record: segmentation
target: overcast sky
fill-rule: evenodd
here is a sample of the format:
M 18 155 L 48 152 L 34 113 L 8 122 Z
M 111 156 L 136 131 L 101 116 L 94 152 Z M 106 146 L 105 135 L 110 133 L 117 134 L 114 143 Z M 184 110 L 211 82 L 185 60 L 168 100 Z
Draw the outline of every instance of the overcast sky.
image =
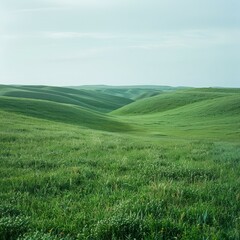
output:
M 0 0 L 0 84 L 30 84 L 63 85 L 103 84 L 114 85 L 133 85 L 147 84 L 179 86 L 205 86 L 240 87 L 240 0 L 235 0 Z

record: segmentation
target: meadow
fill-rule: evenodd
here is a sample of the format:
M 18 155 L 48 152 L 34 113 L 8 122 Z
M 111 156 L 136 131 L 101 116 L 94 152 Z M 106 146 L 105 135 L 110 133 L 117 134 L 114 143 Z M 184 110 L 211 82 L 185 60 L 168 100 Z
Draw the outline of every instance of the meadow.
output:
M 0 85 L 0 239 L 5 240 L 121 240 L 130 239 L 159 240 L 184 239 L 195 240 L 240 239 L 240 89 L 225 89 L 207 88 L 203 89 L 159 87 L 121 87 L 91 86 L 66 88 L 43 86 L 12 86 Z

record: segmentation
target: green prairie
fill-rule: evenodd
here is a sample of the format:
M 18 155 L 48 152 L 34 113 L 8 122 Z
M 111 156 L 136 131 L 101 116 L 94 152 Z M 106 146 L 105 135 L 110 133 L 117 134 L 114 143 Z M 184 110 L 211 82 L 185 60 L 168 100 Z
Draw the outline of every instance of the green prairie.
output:
M 122 87 L 96 86 L 72 87 L 67 88 L 44 86 L 14 86 L 0 85 L 0 240 L 73 240 L 77 239 L 96 240 L 123 240 L 127 239 L 166 240 L 172 239 L 195 240 L 240 239 L 240 89 L 193 88 L 179 88 L 148 86 Z

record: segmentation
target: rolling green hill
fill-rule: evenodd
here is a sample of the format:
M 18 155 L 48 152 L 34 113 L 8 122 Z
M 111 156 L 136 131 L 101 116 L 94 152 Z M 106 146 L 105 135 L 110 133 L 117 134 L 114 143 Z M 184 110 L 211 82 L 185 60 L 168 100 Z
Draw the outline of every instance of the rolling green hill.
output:
M 5 86 L 1 85 L 0 88 L 0 95 L 5 96 L 23 98 L 39 99 L 68 104 L 72 104 L 80 106 L 102 112 L 109 112 L 120 107 L 132 102 L 132 100 L 125 98 L 111 95 L 98 92 L 91 90 L 80 90 L 68 88 L 59 87 L 39 86 Z
M 168 92 L 164 90 L 160 95 L 152 96 L 153 90 L 131 93 L 137 98 L 146 97 L 129 104 L 129 99 L 115 97 L 116 91 L 109 86 L 108 95 L 93 89 L 84 90 L 43 86 L 0 86 L 0 240 L 110 240 L 141 239 L 145 240 L 162 239 L 196 240 L 201 239 L 240 239 L 240 190 L 240 89 L 189 89 Z M 126 97 L 127 88 L 121 93 Z
M 152 97 L 140 100 L 123 107 L 114 111 L 112 114 L 117 115 L 126 115 L 147 114 L 167 111 L 168 110 L 173 109 L 190 104 L 206 100 L 211 99 L 219 98 L 232 95 L 237 95 L 236 89 L 235 92 L 229 91 L 220 91 L 211 89 L 211 91 L 204 89 L 198 89 L 192 90 L 177 91 L 172 93 L 167 93 Z
M 174 108 L 169 108 L 169 110 L 154 112 L 131 115 L 127 114 L 120 117 L 130 123 L 136 123 L 135 126 L 139 129 L 145 129 L 146 134 L 152 134 L 166 137 L 169 136 L 173 137 L 174 136 L 184 138 L 212 138 L 224 140 L 226 138 L 234 140 L 240 139 L 240 94 L 235 94 L 231 95 L 226 94 L 225 96 L 201 100 L 178 107 L 174 103 Z M 175 94 L 173 94 L 174 99 L 175 101 Z
M 213 132 L 212 137 L 217 132 L 217 136 L 221 135 L 219 128 L 228 129 L 230 135 L 234 138 L 234 132 L 239 125 L 239 103 L 240 89 L 234 89 L 210 88 L 179 90 L 175 91 L 165 92 L 158 90 L 145 86 L 145 88 L 134 87 L 130 88 L 122 87 L 119 88 L 115 87 L 97 86 L 87 89 L 80 89 L 60 87 L 40 86 L 1 86 L 0 89 L 0 109 L 39 118 L 87 127 L 92 129 L 96 129 L 108 131 L 126 131 L 133 130 L 137 133 L 152 134 L 184 136 L 202 136 L 207 131 Z M 122 92 L 124 96 L 134 94 L 135 98 L 141 98 L 132 103 L 132 100 L 114 95 L 117 91 Z M 112 95 L 99 92 L 99 88 L 112 94 Z M 114 110 L 110 115 L 104 113 Z
M 240 114 L 240 95 L 234 95 L 226 96 L 218 98 L 220 97 L 218 97 L 211 99 L 204 100 L 194 103 L 188 104 L 182 107 L 180 107 L 171 111 L 167 111 L 165 112 L 166 116 L 176 115 L 180 115 L 184 117 L 206 118 L 210 118 L 215 117 L 219 118 L 229 116 L 227 117 L 239 116 Z
M 126 124 L 122 123 L 111 117 L 102 114 L 79 106 L 66 104 L 55 103 L 50 101 L 42 100 L 14 98 L 15 97 L 0 97 L 0 109 L 5 111 L 10 112 L 21 114 L 32 117 L 71 124 L 82 126 L 94 129 L 109 131 L 127 131 L 131 128 Z

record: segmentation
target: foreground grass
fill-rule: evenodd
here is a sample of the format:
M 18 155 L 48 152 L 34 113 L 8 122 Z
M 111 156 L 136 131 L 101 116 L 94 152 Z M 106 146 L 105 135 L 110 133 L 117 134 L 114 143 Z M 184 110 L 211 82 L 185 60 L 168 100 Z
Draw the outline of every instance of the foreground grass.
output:
M 191 138 L 181 139 L 177 137 L 165 138 L 138 136 L 89 130 L 77 126 L 37 119 L 29 117 L 2 111 L 0 115 L 0 161 L 0 233 L 1 239 L 99 239 L 239 239 L 240 231 L 240 167 L 239 163 L 240 155 L 240 144 L 238 140 L 226 135 L 223 141 L 216 141 L 208 138 L 207 133 L 199 139 Z

